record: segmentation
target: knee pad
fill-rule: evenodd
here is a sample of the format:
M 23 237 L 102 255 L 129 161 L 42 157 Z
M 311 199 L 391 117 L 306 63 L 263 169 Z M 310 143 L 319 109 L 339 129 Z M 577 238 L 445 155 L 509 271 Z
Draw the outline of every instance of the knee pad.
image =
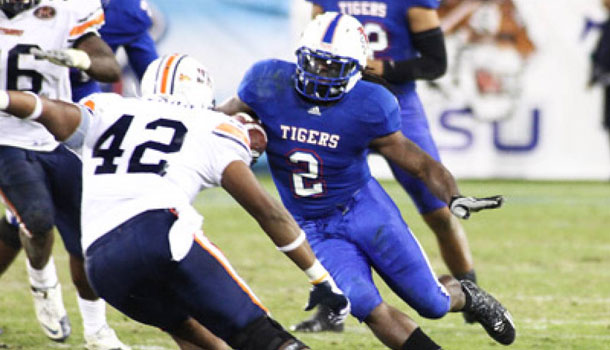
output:
M 281 325 L 266 315 L 257 319 L 229 339 L 228 343 L 232 348 L 242 350 L 304 350 L 311 349 L 283 329 Z
M 13 225 L 7 221 L 7 217 L 3 217 L 5 218 L 0 219 L 0 240 L 1 240 L 10 247 L 18 251 L 22 247 L 19 235 L 18 227 Z
M 19 213 L 22 223 L 29 232 L 34 236 L 43 236 L 53 228 L 54 224 L 54 210 L 51 206 L 40 203 L 36 203 L 36 204 L 29 206 L 21 211 Z

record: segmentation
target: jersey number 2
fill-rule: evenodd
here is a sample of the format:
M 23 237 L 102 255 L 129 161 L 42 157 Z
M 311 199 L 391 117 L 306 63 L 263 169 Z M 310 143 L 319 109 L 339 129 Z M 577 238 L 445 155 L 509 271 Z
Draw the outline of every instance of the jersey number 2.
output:
M 165 175 L 167 160 L 161 160 L 157 163 L 152 164 L 142 163 L 142 157 L 147 149 L 156 150 L 165 153 L 172 153 L 177 152 L 181 149 L 187 129 L 181 122 L 167 119 L 158 119 L 147 124 L 145 129 L 169 128 L 175 130 L 171 140 L 168 144 L 151 141 L 145 142 L 135 147 L 129 162 L 127 173 L 155 173 L 161 176 Z M 95 174 L 111 174 L 117 172 L 117 166 L 114 162 L 114 158 L 123 156 L 124 150 L 120 146 L 133 120 L 134 115 L 123 115 L 101 135 L 95 144 L 93 150 L 93 157 L 98 157 L 103 159 L 103 163 L 95 168 Z M 107 148 L 101 148 L 110 138 L 111 140 Z
M 293 171 L 292 180 L 294 193 L 298 196 L 303 197 L 317 197 L 325 192 L 325 184 L 324 180 L 318 179 L 322 171 L 321 162 L 315 153 L 313 153 L 302 151 L 296 151 L 289 155 L 290 162 L 299 166 L 299 171 Z

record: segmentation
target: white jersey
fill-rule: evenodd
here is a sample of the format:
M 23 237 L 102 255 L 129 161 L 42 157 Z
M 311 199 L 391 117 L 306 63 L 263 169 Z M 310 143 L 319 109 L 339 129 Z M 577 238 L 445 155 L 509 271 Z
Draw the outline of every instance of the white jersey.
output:
M 99 0 L 43 0 L 35 8 L 22 12 L 10 19 L 0 10 L 0 89 L 30 91 L 49 98 L 71 101 L 71 94 L 68 68 L 54 64 L 42 59 L 36 59 L 29 52 L 32 47 L 44 50 L 71 48 L 76 40 L 89 33 L 97 34 L 97 30 L 104 22 L 104 14 Z M 40 124 L 11 117 L 0 117 L 0 144 L 41 151 L 49 151 L 57 147 L 57 143 L 51 134 Z
M 237 160 L 250 164 L 251 158 L 248 133 L 241 123 L 221 113 L 170 101 L 162 97 L 142 98 L 125 98 L 115 94 L 92 94 L 81 102 L 86 107 L 79 130 L 84 132 L 81 153 L 83 164 L 82 229 L 82 246 L 84 251 L 97 239 L 122 223 L 138 214 L 151 209 L 174 208 L 178 210 L 180 219 L 187 218 L 185 233 L 192 235 L 178 239 L 186 250 L 193 241 L 192 234 L 201 227 L 202 219 L 189 204 L 202 189 L 220 186 L 222 174 L 228 164 Z

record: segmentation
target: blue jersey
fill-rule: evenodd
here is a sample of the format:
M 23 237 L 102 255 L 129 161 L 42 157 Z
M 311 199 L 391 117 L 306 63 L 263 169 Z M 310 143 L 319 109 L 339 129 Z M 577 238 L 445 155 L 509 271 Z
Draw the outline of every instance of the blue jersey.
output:
M 272 175 L 284 204 L 294 216 L 304 218 L 318 217 L 327 214 L 332 209 L 345 204 L 371 177 L 366 158 L 369 144 L 373 139 L 398 131 L 400 127 L 399 105 L 395 97 L 385 87 L 360 80 L 349 93 L 333 105 L 318 105 L 303 98 L 294 88 L 295 64 L 278 60 L 266 60 L 257 63 L 247 72 L 238 89 L 238 97 L 252 108 L 262 122 L 268 136 L 267 156 Z
M 152 21 L 147 9 L 147 3 L 141 0 L 103 0 L 102 2 L 105 14 L 105 25 L 100 29 L 100 33 L 105 42 L 114 50 L 123 45 L 127 45 L 137 39 L 152 26 Z
M 333 11 L 351 15 L 358 19 L 362 24 L 369 39 L 370 47 L 376 59 L 400 61 L 415 58 L 418 54 L 412 44 L 407 15 L 408 9 L 412 7 L 420 7 L 436 9 L 440 5 L 440 0 L 390 0 L 366 1 L 308 0 L 322 7 L 325 12 Z M 408 89 L 414 88 L 414 82 L 408 82 L 402 86 Z
M 130 66 L 140 80 L 148 64 L 158 57 L 154 42 L 148 33 L 148 29 L 152 26 L 152 21 L 148 12 L 146 2 L 142 0 L 103 0 L 102 4 L 105 15 L 105 23 L 99 31 L 102 39 L 109 45 L 114 53 L 121 45 L 125 48 Z M 76 69 L 70 69 L 70 79 L 72 87 L 72 99 L 77 102 L 84 97 L 102 90 L 101 86 L 95 81 Z

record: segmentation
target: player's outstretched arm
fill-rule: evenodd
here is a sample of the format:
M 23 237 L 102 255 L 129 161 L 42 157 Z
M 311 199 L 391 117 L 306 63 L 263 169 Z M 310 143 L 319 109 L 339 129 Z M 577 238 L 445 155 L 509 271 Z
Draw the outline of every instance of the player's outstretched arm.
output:
M 451 173 L 440 163 L 435 160 L 424 151 L 406 137 L 399 130 L 389 135 L 378 138 L 371 143 L 371 147 L 375 149 L 389 160 L 393 161 L 406 171 L 424 181 L 434 195 L 448 204 L 453 196 L 458 196 L 459 192 L 458 187 Z
M 93 34 L 89 34 L 78 40 L 74 48 L 53 50 L 44 50 L 33 48 L 29 52 L 39 59 L 45 59 L 57 65 L 75 68 L 84 71 L 90 76 L 96 80 L 103 82 L 117 82 L 120 78 L 120 67 L 110 47 L 99 37 Z
M 81 109 L 77 106 L 73 104 L 57 100 L 53 100 L 38 96 L 30 92 L 10 91 L 0 90 L 0 110 L 4 111 L 20 119 L 34 120 L 42 124 L 60 141 L 65 141 L 74 133 L 80 124 L 81 120 Z
M 251 108 L 245 103 L 236 95 L 216 106 L 214 109 L 228 115 L 234 115 L 240 112 L 249 113 L 253 112 Z
M 94 79 L 103 82 L 115 82 L 119 80 L 121 76 L 121 71 L 120 66 L 111 48 L 97 35 L 90 34 L 83 39 L 77 42 L 76 49 L 83 50 L 89 57 L 91 61 L 91 65 L 85 72 Z
M 327 305 L 333 312 L 331 322 L 342 322 L 349 312 L 349 301 L 336 286 L 331 276 L 316 258 L 307 241 L 304 233 L 285 208 L 268 194 L 260 184 L 248 166 L 240 161 L 234 161 L 227 166 L 222 175 L 221 186 L 251 215 L 255 218 L 261 227 L 271 239 L 279 250 L 286 254 L 298 267 L 306 273 L 313 286 L 311 291 L 307 311 L 319 304 Z
M 475 212 L 485 209 L 491 209 L 500 207 L 503 201 L 502 196 L 497 196 L 485 198 L 467 197 L 460 195 L 456 182 L 451 173 L 439 162 L 435 160 L 411 141 L 399 131 L 389 135 L 375 139 L 370 145 L 388 159 L 396 163 L 406 171 L 422 180 L 435 196 L 447 203 L 452 213 L 460 218 L 466 219 L 470 216 L 471 212 Z

